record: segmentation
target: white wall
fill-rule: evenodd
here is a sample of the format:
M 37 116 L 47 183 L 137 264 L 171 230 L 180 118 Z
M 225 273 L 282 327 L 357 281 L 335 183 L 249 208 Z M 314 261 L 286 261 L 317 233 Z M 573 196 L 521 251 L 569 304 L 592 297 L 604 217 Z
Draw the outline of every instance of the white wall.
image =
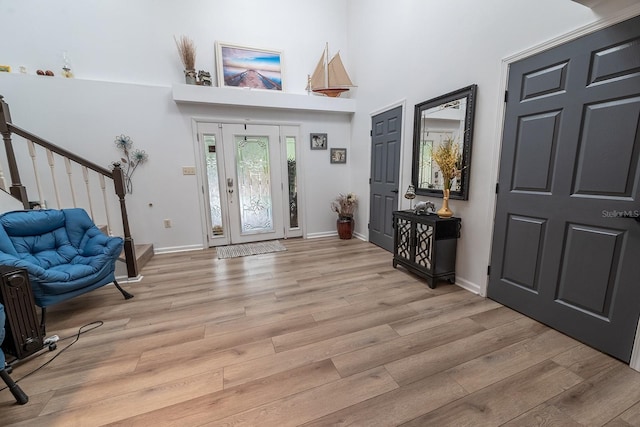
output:
M 448 92 L 476 83 L 478 88 L 469 195 L 469 201 L 449 201 L 455 215 L 462 218 L 462 236 L 459 241 L 456 274 L 457 283 L 484 295 L 486 288 L 486 275 L 492 237 L 492 224 L 497 168 L 495 158 L 500 142 L 497 132 L 501 124 L 501 69 L 502 59 L 610 15 L 635 1 L 609 1 L 607 6 L 594 11 L 570 0 L 484 0 L 432 1 L 398 0 L 391 3 L 384 0 L 350 0 L 349 5 L 349 54 L 355 66 L 353 80 L 358 83 L 357 98 L 358 105 L 352 128 L 353 189 L 360 194 L 367 194 L 370 156 L 369 141 L 370 113 L 401 100 L 406 101 L 401 187 L 401 195 L 410 183 L 413 116 L 413 105 Z M 361 209 L 358 216 L 361 225 L 368 216 L 368 209 Z M 442 199 L 432 199 L 438 207 Z M 404 207 L 408 208 L 409 202 L 403 199 Z
M 197 46 L 196 68 L 208 70 L 214 75 L 214 41 L 282 50 L 285 63 L 284 77 L 286 91 L 304 93 L 308 76 L 313 70 L 327 41 L 333 50 L 341 49 L 345 53 L 343 60 L 348 64 L 348 55 L 346 51 L 347 9 L 345 0 L 324 0 L 320 2 L 305 0 L 280 0 L 268 2 L 259 0 L 230 1 L 226 0 L 191 0 L 169 1 L 139 0 L 88 0 L 0 0 L 0 16 L 2 20 L 3 36 L 0 40 L 0 64 L 11 64 L 17 73 L 19 65 L 26 66 L 32 75 L 38 69 L 50 69 L 58 75 L 63 65 L 62 51 L 67 51 L 75 75 L 80 78 L 116 82 L 129 82 L 156 85 L 167 85 L 184 80 L 173 36 L 188 35 Z
M 22 203 L 17 200 L 6 192 L 4 191 L 0 191 L 0 212 L 7 212 L 15 210 L 20 210 L 24 209 Z
M 321 8 L 312 7 L 318 3 L 287 0 L 268 3 L 257 0 L 234 2 L 188 0 L 179 2 L 127 1 L 119 0 L 84 2 L 76 0 L 48 1 L 0 1 L 0 14 L 3 18 L 3 33 L 13 36 L 0 38 L 0 63 L 12 65 L 13 74 L 0 73 L 0 91 L 10 106 L 14 123 L 106 167 L 121 156 L 112 143 L 117 135 L 124 134 L 132 138 L 135 148 L 144 149 L 149 155 L 149 161 L 138 169 L 134 176 L 134 193 L 126 197 L 133 237 L 139 243 L 153 242 L 158 251 L 200 247 L 203 241 L 196 177 L 181 175 L 181 166 L 196 166 L 191 118 L 299 124 L 301 131 L 302 157 L 300 170 L 304 173 L 306 233 L 314 235 L 335 231 L 335 216 L 329 211 L 329 203 L 338 192 L 350 191 L 348 165 L 330 165 L 328 151 L 310 151 L 308 139 L 310 132 L 328 132 L 329 147 L 350 147 L 350 115 L 231 107 L 176 104 L 171 97 L 171 84 L 185 82 L 173 37 L 184 33 L 193 38 L 198 48 L 196 67 L 214 72 L 214 41 L 283 50 L 285 90 L 304 94 L 308 73 L 312 72 L 327 41 L 332 49 L 346 49 L 346 4 L 341 0 L 323 1 Z M 76 78 L 71 80 L 33 75 L 36 69 L 51 69 L 59 76 L 63 49 L 68 52 Z M 19 65 L 26 66 L 31 76 L 18 74 Z M 172 229 L 163 228 L 164 218 L 172 219 Z

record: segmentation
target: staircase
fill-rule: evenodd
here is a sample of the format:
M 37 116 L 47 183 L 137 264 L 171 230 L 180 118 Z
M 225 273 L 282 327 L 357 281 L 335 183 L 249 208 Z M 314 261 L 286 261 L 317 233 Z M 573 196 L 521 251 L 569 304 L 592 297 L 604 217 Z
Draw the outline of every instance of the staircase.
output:
M 154 249 L 153 244 L 135 244 L 135 249 L 136 265 L 140 271 L 154 255 Z M 122 278 L 127 277 L 128 273 L 126 267 L 126 257 L 124 249 L 117 260 L 115 274 L 118 281 L 122 281 Z M 128 277 L 128 280 L 136 281 L 138 277 Z
M 154 248 L 153 244 L 135 244 L 134 249 L 136 260 L 136 265 L 140 271 L 154 255 Z M 116 277 L 119 279 L 127 276 L 126 263 L 126 256 L 124 248 L 117 260 L 119 262 L 116 266 Z M 108 227 L 105 225 L 99 225 L 98 227 L 104 234 L 109 235 Z
M 131 280 L 139 279 L 139 270 L 153 255 L 153 244 L 139 245 L 134 244 L 131 234 L 125 199 L 126 194 L 124 173 L 118 165 L 111 170 L 102 167 L 19 127 L 12 123 L 8 105 L 0 94 L 0 130 L 5 146 L 6 158 L 11 184 L 7 190 L 4 172 L 0 166 L 0 188 L 21 202 L 25 210 L 37 205 L 60 209 L 78 207 L 85 209 L 96 224 L 105 224 L 101 230 L 108 235 L 121 235 L 124 240 L 124 249 L 116 269 L 116 275 Z M 107 191 L 106 181 L 113 181 L 114 193 Z M 26 181 L 29 185 L 32 199 L 28 199 Z M 16 156 L 17 148 L 28 154 Z M 112 221 L 112 217 L 119 217 L 120 221 Z M 56 164 L 63 164 L 65 168 L 57 167 Z M 27 164 L 31 158 L 31 167 Z

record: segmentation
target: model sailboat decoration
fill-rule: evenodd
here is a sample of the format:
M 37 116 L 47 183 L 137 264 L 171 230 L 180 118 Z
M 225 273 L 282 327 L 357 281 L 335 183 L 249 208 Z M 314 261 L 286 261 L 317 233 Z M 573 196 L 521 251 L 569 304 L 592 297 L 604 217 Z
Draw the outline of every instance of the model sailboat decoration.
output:
M 322 56 L 313 73 L 309 78 L 307 90 L 310 90 L 316 93 L 320 93 L 330 97 L 338 97 L 343 92 L 348 91 L 350 87 L 355 87 L 349 77 L 340 57 L 339 52 L 329 60 L 328 49 L 328 42 L 323 52 Z

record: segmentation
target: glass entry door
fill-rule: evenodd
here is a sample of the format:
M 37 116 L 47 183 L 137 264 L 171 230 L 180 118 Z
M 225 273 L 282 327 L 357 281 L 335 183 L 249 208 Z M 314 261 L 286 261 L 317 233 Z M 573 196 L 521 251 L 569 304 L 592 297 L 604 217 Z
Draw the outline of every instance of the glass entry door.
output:
M 280 150 L 279 126 L 198 123 L 198 137 L 204 152 L 205 168 L 206 196 L 208 208 L 207 221 L 209 246 L 251 242 L 283 238 L 285 233 L 284 202 L 283 198 L 282 171 L 283 155 Z
M 284 234 L 280 164 L 279 129 L 274 126 L 253 126 L 235 125 L 223 125 L 223 141 L 225 145 L 225 168 L 227 172 L 225 180 L 229 213 L 231 242 L 236 243 L 283 238 Z

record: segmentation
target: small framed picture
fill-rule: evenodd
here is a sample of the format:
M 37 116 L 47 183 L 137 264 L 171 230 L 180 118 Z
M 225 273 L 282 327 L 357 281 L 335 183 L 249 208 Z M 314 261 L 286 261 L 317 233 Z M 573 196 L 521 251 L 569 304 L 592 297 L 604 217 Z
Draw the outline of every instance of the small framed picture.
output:
M 8 65 L 0 65 L 0 72 L 11 72 L 11 67 Z
M 347 149 L 345 148 L 332 148 L 330 151 L 330 163 L 342 164 L 346 163 L 347 157 Z
M 313 150 L 326 150 L 328 147 L 328 139 L 326 133 L 310 133 L 310 148 Z

